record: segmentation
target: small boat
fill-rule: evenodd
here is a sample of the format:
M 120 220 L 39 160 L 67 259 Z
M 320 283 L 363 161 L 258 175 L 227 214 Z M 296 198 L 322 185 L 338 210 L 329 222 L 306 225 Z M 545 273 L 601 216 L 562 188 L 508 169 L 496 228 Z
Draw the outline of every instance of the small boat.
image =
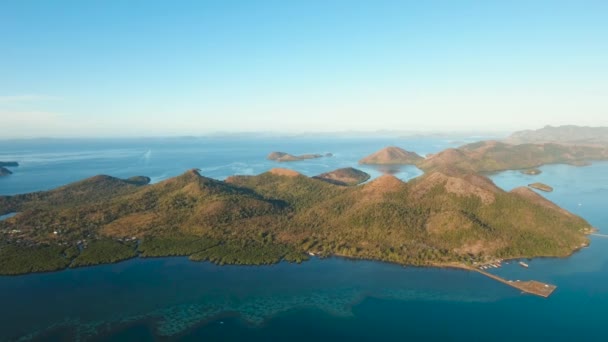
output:
M 525 268 L 528 268 L 529 266 L 529 265 L 521 261 L 520 260 L 519 265 Z

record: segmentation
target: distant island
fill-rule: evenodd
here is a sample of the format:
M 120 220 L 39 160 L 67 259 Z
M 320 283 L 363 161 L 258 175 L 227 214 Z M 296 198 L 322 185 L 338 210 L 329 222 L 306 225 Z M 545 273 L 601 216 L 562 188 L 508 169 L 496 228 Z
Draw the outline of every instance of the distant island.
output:
M 17 167 L 19 166 L 18 162 L 13 161 L 5 162 L 0 161 L 0 177 L 5 176 L 11 175 L 13 172 L 8 169 L 7 167 Z
M 451 169 L 457 169 L 463 171 L 479 173 L 486 173 L 510 170 L 522 170 L 521 172 L 527 174 L 540 174 L 538 167 L 548 164 L 567 164 L 575 166 L 584 166 L 595 160 L 608 160 L 608 147 L 596 146 L 564 145 L 553 143 L 534 144 L 530 143 L 515 145 L 504 142 L 489 140 L 464 145 L 457 148 L 449 148 L 434 154 L 429 154 L 424 158 L 415 153 L 393 146 L 382 149 L 360 160 L 360 164 L 388 165 L 407 164 L 416 166 L 426 172 L 434 170 Z
M 532 188 L 546 192 L 552 192 L 553 190 L 554 189 L 550 186 L 543 183 L 536 182 L 536 183 L 529 184 L 528 186 Z
M 555 143 L 573 145 L 600 146 L 608 147 L 608 127 L 587 127 L 581 126 L 568 125 L 556 127 L 548 126 L 541 129 L 515 132 L 504 141 L 513 144 L 532 143 Z
M 417 154 L 413 152 L 407 151 L 401 148 L 394 146 L 389 146 L 378 151 L 360 160 L 359 164 L 387 165 L 415 165 L 425 159 Z
M 542 173 L 541 169 L 533 168 L 531 169 L 520 170 L 520 173 L 527 175 L 538 175 Z
M 331 172 L 324 173 L 312 178 L 323 180 L 333 184 L 346 186 L 350 186 L 357 185 L 366 181 L 370 179 L 370 175 L 360 170 L 354 168 L 348 167 L 350 168 L 343 168 L 335 170 Z
M 320 158 L 324 157 L 330 157 L 334 155 L 330 153 L 322 154 L 310 154 L 298 155 L 298 156 L 290 154 L 283 152 L 271 152 L 266 159 L 281 162 L 288 162 L 299 161 L 303 160 Z

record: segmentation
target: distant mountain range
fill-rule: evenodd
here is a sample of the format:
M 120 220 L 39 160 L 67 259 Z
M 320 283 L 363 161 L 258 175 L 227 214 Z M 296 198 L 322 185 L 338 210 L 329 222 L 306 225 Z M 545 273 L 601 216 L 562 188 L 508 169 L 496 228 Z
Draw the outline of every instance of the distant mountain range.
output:
M 598 145 L 608 146 L 608 127 L 591 127 L 568 125 L 566 126 L 560 126 L 556 127 L 550 126 L 535 130 L 527 130 L 515 132 L 506 139 L 506 142 L 514 144 L 531 143 L 557 143 L 575 145 L 589 145 L 600 146 Z

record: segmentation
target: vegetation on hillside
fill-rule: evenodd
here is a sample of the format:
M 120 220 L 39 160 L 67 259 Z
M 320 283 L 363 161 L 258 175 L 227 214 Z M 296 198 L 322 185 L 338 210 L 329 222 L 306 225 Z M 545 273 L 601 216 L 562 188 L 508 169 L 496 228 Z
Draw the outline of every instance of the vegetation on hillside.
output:
M 0 247 L 0 274 L 8 275 L 12 275 L 36 272 L 43 272 L 54 271 L 66 268 L 71 263 L 71 258 L 64 254 L 66 248 L 61 246 L 48 246 L 40 245 L 27 247 L 18 245 L 6 244 Z
M 302 262 L 311 253 L 317 255 L 336 255 L 417 265 L 430 265 L 451 262 L 469 263 L 490 258 L 503 257 L 565 256 L 589 241 L 584 237 L 590 226 L 584 220 L 561 209 L 539 196 L 522 191 L 509 193 L 502 191 L 484 176 L 455 169 L 430 172 L 407 183 L 387 175 L 360 186 L 344 187 L 294 173 L 274 171 L 255 176 L 234 176 L 224 182 L 203 177 L 195 169 L 157 184 L 144 186 L 105 176 L 99 176 L 51 191 L 1 198 L 0 202 L 9 204 L 10 210 L 21 214 L 0 222 L 1 253 L 0 274 L 15 274 L 113 262 L 133 257 L 139 252 L 144 257 L 179 255 L 188 256 L 193 260 L 206 260 L 221 264 L 267 264 L 281 261 Z
M 136 247 L 134 242 L 123 243 L 118 241 L 103 238 L 105 239 L 94 240 L 89 243 L 73 260 L 69 267 L 76 267 L 94 265 L 98 264 L 113 263 L 132 258 L 136 256 L 135 247 Z

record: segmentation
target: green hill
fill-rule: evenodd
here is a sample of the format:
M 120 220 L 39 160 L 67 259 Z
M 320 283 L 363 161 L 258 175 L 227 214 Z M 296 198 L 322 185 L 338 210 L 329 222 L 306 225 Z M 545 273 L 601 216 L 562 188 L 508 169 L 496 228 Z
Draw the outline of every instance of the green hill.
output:
M 431 171 L 407 184 L 388 174 L 363 185 L 345 187 L 285 170 L 277 169 L 255 176 L 232 176 L 224 182 L 204 177 L 194 170 L 153 185 L 143 185 L 106 176 L 99 176 L 46 192 L 0 198 L 4 211 L 21 213 L 0 223 L 0 257 L 0 273 L 11 274 L 41 271 L 116 261 L 135 256 L 135 247 L 144 256 L 187 255 L 194 260 L 208 260 L 219 263 L 266 264 L 285 260 L 299 262 L 306 259 L 307 252 L 324 255 L 337 255 L 418 265 L 433 265 L 455 262 L 465 263 L 497 257 L 565 256 L 588 242 L 585 234 L 591 227 L 582 219 L 533 194 L 518 192 L 505 193 L 484 176 L 455 169 Z

